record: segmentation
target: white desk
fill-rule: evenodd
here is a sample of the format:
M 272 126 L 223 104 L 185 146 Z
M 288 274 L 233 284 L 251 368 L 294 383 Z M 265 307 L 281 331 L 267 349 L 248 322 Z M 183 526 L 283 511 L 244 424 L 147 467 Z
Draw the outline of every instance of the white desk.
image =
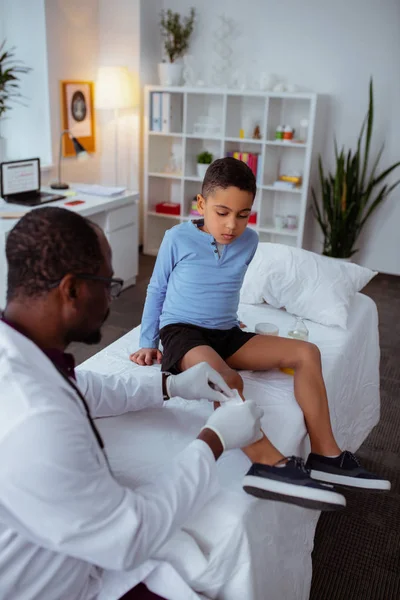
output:
M 54 206 L 66 208 L 91 219 L 103 229 L 111 246 L 113 257 L 113 265 L 116 276 L 124 279 L 124 288 L 135 284 L 138 271 L 138 211 L 139 193 L 135 191 L 127 191 L 117 196 L 109 197 L 94 196 L 78 193 L 74 196 L 67 197 L 63 200 L 47 204 L 43 206 Z M 8 234 L 19 219 L 6 219 L 0 218 L 0 309 L 5 307 L 7 280 L 7 266 L 5 254 L 5 245 Z M 25 207 L 21 205 L 7 203 L 0 197 L 0 213 L 5 212 L 24 215 L 28 210 L 34 210 L 39 207 Z M 84 199 L 84 203 L 76 206 L 65 206 L 65 202 Z

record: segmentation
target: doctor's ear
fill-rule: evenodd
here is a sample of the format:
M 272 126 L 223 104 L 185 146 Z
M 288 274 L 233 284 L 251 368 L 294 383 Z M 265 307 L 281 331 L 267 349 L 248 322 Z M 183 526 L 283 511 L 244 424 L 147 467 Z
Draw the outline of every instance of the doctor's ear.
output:
M 69 290 L 69 294 L 70 298 L 76 298 L 77 296 L 76 289 L 74 285 L 71 285 L 70 289 Z

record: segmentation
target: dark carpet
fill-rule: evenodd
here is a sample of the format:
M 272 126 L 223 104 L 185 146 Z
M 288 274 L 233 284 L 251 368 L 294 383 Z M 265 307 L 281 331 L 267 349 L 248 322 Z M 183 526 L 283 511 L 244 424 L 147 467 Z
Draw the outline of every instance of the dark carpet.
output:
M 313 556 L 313 578 L 310 600 L 400 600 L 400 363 L 400 277 L 378 275 L 364 290 L 377 304 L 380 318 L 381 362 L 381 420 L 357 453 L 366 467 L 392 480 L 392 489 L 390 493 L 373 493 L 345 492 L 348 508 L 340 513 L 324 513 L 318 523 Z M 105 327 L 101 344 L 97 346 L 70 345 L 70 349 L 75 355 L 77 362 L 81 362 L 111 343 L 140 323 L 148 281 L 154 264 L 154 258 L 141 255 L 139 276 L 136 286 L 127 290 L 113 303 L 110 317 Z M 293 600 L 289 598 L 274 598 L 270 600 Z
M 345 492 L 348 508 L 340 513 L 324 513 L 318 523 L 313 556 L 313 578 L 310 600 L 400 600 L 400 363 L 400 277 L 378 275 L 363 291 L 377 303 L 380 322 L 381 366 L 381 419 L 357 453 L 366 467 L 387 477 L 392 483 L 391 493 L 373 493 Z

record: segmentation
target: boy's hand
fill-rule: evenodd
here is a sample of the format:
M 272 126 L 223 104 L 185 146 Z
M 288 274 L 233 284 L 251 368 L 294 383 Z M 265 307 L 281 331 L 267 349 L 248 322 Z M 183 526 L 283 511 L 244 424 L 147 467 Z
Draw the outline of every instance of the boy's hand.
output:
M 142 366 L 149 366 L 153 365 L 154 360 L 159 364 L 161 364 L 162 358 L 162 353 L 158 349 L 152 348 L 143 348 L 135 352 L 130 355 L 130 360 L 135 363 Z

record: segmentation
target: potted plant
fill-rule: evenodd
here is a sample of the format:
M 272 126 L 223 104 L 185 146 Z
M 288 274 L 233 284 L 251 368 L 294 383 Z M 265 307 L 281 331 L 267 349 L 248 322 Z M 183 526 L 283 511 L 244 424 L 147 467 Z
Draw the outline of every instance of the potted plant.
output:
M 213 155 L 207 151 L 204 151 L 197 155 L 197 172 L 198 176 L 202 179 L 204 179 L 206 171 L 207 171 L 209 165 L 212 163 L 213 159 Z
M 314 188 L 312 189 L 313 207 L 313 212 L 324 235 L 323 254 L 329 256 L 348 260 L 359 250 L 354 246 L 365 224 L 372 214 L 385 200 L 393 189 L 399 184 L 400 180 L 390 183 L 384 183 L 390 173 L 400 166 L 400 161 L 382 171 L 378 171 L 378 166 L 383 150 L 383 144 L 378 153 L 370 170 L 368 165 L 373 127 L 374 109 L 373 82 L 371 78 L 369 86 L 369 104 L 367 113 L 362 125 L 355 151 L 342 149 L 338 151 L 336 140 L 334 141 L 336 168 L 334 172 L 325 172 L 319 155 L 319 173 L 321 188 L 321 206 Z
M 160 84 L 163 86 L 175 86 L 181 84 L 182 72 L 182 64 L 177 63 L 176 60 L 184 55 L 189 46 L 189 40 L 194 28 L 195 14 L 195 9 L 191 8 L 189 17 L 181 18 L 181 16 L 169 9 L 161 11 L 161 19 L 160 23 L 161 33 L 164 39 L 164 49 L 167 59 L 158 65 Z
M 19 75 L 28 73 L 31 69 L 25 66 L 22 61 L 16 60 L 14 52 L 15 48 L 13 47 L 8 50 L 4 50 L 6 42 L 4 40 L 0 47 L 0 162 L 6 159 L 5 140 L 1 135 L 1 122 L 8 110 L 11 110 L 13 102 L 23 104 L 20 100 L 22 96 L 19 92 Z

